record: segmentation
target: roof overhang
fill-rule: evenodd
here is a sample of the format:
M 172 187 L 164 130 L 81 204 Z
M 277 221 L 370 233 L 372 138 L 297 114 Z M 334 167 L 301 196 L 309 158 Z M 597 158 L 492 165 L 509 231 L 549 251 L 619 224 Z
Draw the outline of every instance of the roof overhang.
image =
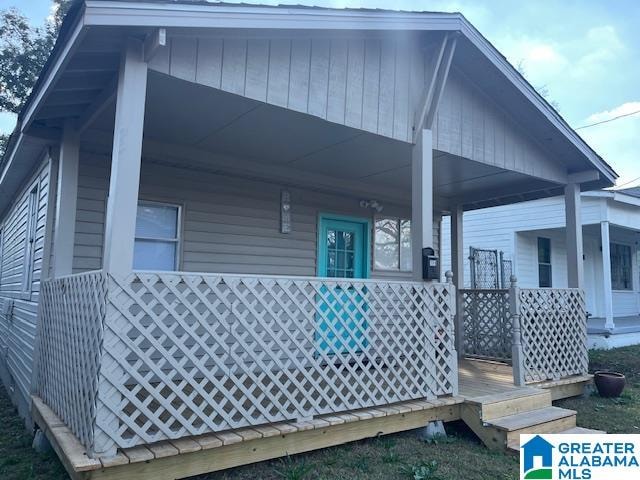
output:
M 371 10 L 327 9 L 323 8 L 254 6 L 161 0 L 135 1 L 101 0 L 87 0 L 76 4 L 66 20 L 55 48 L 19 118 L 16 134 L 34 136 L 36 127 L 34 123 L 47 101 L 57 81 L 69 66 L 74 54 L 87 34 L 105 29 L 122 28 L 129 32 L 137 32 L 143 35 L 155 28 L 181 29 L 216 29 L 318 31 L 445 31 L 460 32 L 470 45 L 482 53 L 483 62 L 492 64 L 500 77 L 528 105 L 528 109 L 547 124 L 564 143 L 571 146 L 572 153 L 588 169 L 597 171 L 599 181 L 585 184 L 582 188 L 599 188 L 612 185 L 617 177 L 612 168 L 590 148 L 587 144 L 509 63 L 460 13 L 398 12 Z M 20 144 L 14 141 L 4 160 L 5 171 L 9 164 L 7 159 Z M 47 133 L 51 140 L 55 135 Z
M 634 206 L 640 207 L 640 198 L 617 191 L 613 190 L 601 190 L 603 191 L 583 192 L 582 195 L 586 197 L 597 198 L 604 198 L 612 200 L 612 201 Z

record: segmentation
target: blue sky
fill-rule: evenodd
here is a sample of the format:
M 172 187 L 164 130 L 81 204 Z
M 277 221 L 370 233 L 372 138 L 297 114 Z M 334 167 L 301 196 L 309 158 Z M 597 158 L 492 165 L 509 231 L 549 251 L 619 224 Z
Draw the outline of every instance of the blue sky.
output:
M 395 0 L 299 0 L 291 3 L 336 7 L 359 7 L 462 12 L 514 65 L 522 65 L 530 82 L 537 87 L 544 87 L 548 92 L 548 98 L 559 105 L 560 112 L 573 128 L 598 122 L 640 110 L 640 2 L 636 0 L 541 0 L 516 2 L 512 0 Z M 592 147 L 620 173 L 619 185 L 629 182 L 626 186 L 640 185 L 640 130 L 640 113 L 578 131 Z M 42 24 L 50 11 L 51 0 L 0 0 L 0 9 L 16 6 L 28 16 L 34 24 Z M 13 128 L 14 117 L 0 113 L 0 131 L 7 132 Z M 263 0 L 255 3 L 274 4 L 287 2 Z

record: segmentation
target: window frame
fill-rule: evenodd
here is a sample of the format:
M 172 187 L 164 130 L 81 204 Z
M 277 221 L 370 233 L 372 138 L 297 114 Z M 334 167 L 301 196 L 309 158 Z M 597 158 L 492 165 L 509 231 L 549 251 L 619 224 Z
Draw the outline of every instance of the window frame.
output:
M 610 257 L 611 275 L 611 279 L 612 291 L 626 293 L 630 292 L 634 292 L 633 251 L 633 246 L 624 242 L 610 241 L 609 243 Z M 628 279 L 629 287 L 627 288 L 615 288 L 613 275 L 615 270 L 613 261 L 614 245 L 617 247 L 623 247 L 628 249 L 629 255 L 628 257 L 629 261 L 629 275 Z
M 35 247 L 38 218 L 39 190 L 39 186 L 36 182 L 29 190 L 27 201 L 27 207 L 25 231 L 25 244 L 23 260 L 24 265 L 23 270 L 21 293 L 29 298 L 32 292 L 33 278 L 33 272 L 35 261 Z
M 538 270 L 538 288 L 553 288 L 553 277 L 552 254 L 552 243 L 551 238 L 547 237 L 541 237 L 537 236 L 536 239 L 536 251 Z M 540 257 L 540 243 L 541 239 L 548 242 L 549 262 L 541 262 Z M 540 266 L 544 266 L 549 268 L 549 285 L 542 286 L 540 271 Z
M 182 264 L 183 232 L 183 210 L 184 206 L 182 204 L 156 200 L 142 199 L 138 199 L 137 207 L 142 206 L 169 207 L 177 209 L 176 228 L 176 237 L 171 239 L 141 236 L 134 234 L 134 252 L 135 250 L 135 245 L 138 240 L 166 243 L 173 242 L 176 246 L 176 255 L 174 267 L 172 271 L 179 271 Z M 153 271 L 151 270 L 141 270 L 133 269 L 133 271 Z M 136 211 L 136 226 L 137 224 L 137 209 Z M 134 255 L 134 264 L 135 262 L 135 253 Z
M 381 272 L 412 273 L 413 269 L 413 261 L 409 269 L 402 269 L 402 222 L 410 222 L 410 232 L 409 237 L 411 241 L 411 246 L 409 250 L 413 255 L 412 244 L 413 239 L 411 233 L 412 231 L 411 218 L 407 218 L 395 215 L 374 215 L 372 229 L 373 229 L 372 236 L 373 264 L 373 270 Z M 386 268 L 378 267 L 376 263 L 377 254 L 376 250 L 376 225 L 379 220 L 393 220 L 397 222 L 398 230 L 398 238 L 397 242 L 398 248 L 398 268 Z

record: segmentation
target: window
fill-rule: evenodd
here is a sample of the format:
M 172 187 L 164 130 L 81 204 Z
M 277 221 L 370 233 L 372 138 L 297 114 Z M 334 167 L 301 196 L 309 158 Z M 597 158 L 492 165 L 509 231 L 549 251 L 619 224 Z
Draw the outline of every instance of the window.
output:
M 612 290 L 632 290 L 632 273 L 631 250 L 631 246 L 612 243 L 611 242 L 610 247 Z
M 27 220 L 25 236 L 25 245 L 24 266 L 22 291 L 26 293 L 31 293 L 34 266 L 35 254 L 36 240 L 37 220 L 38 188 L 36 187 L 30 192 L 28 200 Z
M 412 271 L 411 232 L 411 220 L 392 218 L 379 218 L 375 220 L 374 245 L 374 264 L 376 269 L 383 270 L 408 271 Z
M 180 211 L 179 206 L 148 202 L 139 202 L 137 210 L 135 247 L 134 248 L 134 262 L 133 269 L 138 270 L 169 271 L 177 269 L 178 263 Z
M 550 239 L 539 237 L 538 240 L 538 261 L 539 283 L 539 287 L 552 287 L 552 277 L 551 254 L 551 244 Z

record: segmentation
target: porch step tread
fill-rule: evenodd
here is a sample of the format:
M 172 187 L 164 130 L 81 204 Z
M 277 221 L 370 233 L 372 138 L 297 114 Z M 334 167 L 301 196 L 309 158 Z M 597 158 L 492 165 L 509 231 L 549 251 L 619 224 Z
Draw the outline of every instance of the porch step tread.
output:
M 569 417 L 575 417 L 576 413 L 575 411 L 552 406 L 535 410 L 508 416 L 493 419 L 487 422 L 488 425 L 503 431 L 511 432 L 542 424 L 551 422 Z
M 485 405 L 513 400 L 526 397 L 539 396 L 545 396 L 549 394 L 546 390 L 535 388 L 524 387 L 516 390 L 511 390 L 493 394 L 469 398 L 466 401 L 466 403 L 481 405 Z
M 556 433 L 559 434 L 606 434 L 606 432 L 601 430 L 590 429 L 581 427 L 575 427 Z M 520 444 L 519 439 L 513 439 L 508 442 L 507 446 L 508 450 L 515 452 L 520 452 Z

